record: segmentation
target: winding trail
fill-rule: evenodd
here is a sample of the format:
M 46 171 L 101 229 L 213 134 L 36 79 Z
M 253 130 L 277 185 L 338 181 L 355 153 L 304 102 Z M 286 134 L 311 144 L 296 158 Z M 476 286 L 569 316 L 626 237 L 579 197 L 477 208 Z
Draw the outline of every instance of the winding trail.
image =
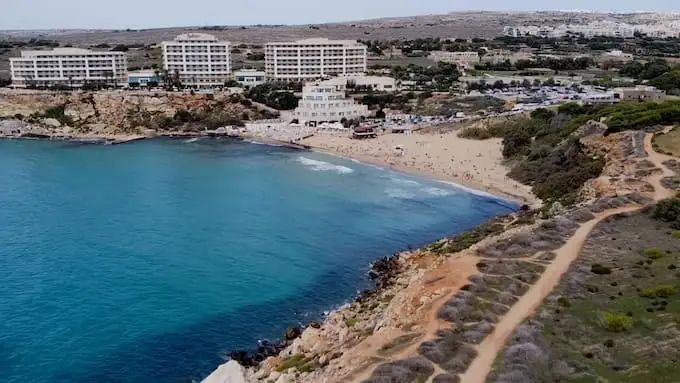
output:
M 533 314 L 535 310 L 557 285 L 562 277 L 568 270 L 572 262 L 577 259 L 583 246 L 591 231 L 597 224 L 608 217 L 618 214 L 639 210 L 643 206 L 635 205 L 629 205 L 597 214 L 595 219 L 585 222 L 563 246 L 555 252 L 557 256 L 546 269 L 540 278 L 519 300 L 499 322 L 492 333 L 483 340 L 477 347 L 478 355 L 461 379 L 461 383 L 484 383 L 497 356 L 503 349 L 509 338 L 520 324 Z M 652 143 L 653 134 L 646 134 L 644 145 L 648 155 L 647 159 L 663 171 L 650 176 L 646 179 L 654 188 L 652 198 L 657 201 L 673 196 L 674 192 L 663 187 L 661 179 L 676 175 L 664 166 L 663 162 L 673 158 L 654 151 Z

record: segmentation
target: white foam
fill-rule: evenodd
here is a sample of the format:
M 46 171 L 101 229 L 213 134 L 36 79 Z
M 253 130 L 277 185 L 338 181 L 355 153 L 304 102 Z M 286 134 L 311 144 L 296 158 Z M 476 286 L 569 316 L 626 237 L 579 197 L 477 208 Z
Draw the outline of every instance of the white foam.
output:
M 333 171 L 339 174 L 349 174 L 354 172 L 354 169 L 340 165 L 336 165 L 331 163 L 310 159 L 303 156 L 298 157 L 298 162 L 299 162 L 315 171 Z
M 385 188 L 385 193 L 388 197 L 392 198 L 405 199 L 412 199 L 416 197 L 416 194 L 403 189 L 395 188 L 387 188 L 386 190 Z
M 434 187 L 431 187 L 427 188 L 421 189 L 421 191 L 430 195 L 440 197 L 448 196 L 454 194 L 454 192 L 450 190 L 447 190 Z
M 193 138 L 189 139 L 183 142 L 188 143 L 193 143 L 199 141 L 199 138 Z
M 464 191 L 470 194 L 487 198 L 497 201 L 512 204 L 518 204 L 510 199 L 506 198 L 483 191 L 465 186 L 454 182 L 446 181 L 439 181 L 440 182 L 452 186 L 457 189 Z
M 284 145 L 275 144 L 271 143 L 267 143 L 254 140 L 243 140 L 246 142 L 257 145 L 271 146 L 274 147 L 281 147 Z
M 420 183 L 416 181 L 402 178 L 394 177 L 390 177 L 391 181 L 398 184 L 407 185 L 412 185 L 416 186 L 421 184 Z

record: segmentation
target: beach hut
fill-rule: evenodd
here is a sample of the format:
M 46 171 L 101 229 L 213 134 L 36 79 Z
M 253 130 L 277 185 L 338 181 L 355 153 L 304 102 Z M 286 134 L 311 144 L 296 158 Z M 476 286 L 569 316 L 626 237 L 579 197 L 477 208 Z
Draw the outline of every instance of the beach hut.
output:
M 372 138 L 376 138 L 377 136 L 377 132 L 374 126 L 361 126 L 353 129 L 352 136 L 352 138 L 357 139 Z

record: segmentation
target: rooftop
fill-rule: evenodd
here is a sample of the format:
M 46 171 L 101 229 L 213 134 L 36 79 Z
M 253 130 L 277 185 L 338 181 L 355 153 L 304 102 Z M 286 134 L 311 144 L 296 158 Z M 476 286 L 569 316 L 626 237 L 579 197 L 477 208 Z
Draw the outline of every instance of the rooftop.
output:
M 174 40 L 177 41 L 218 41 L 217 37 L 214 36 L 209 34 L 201 33 L 185 33 L 187 34 L 182 34 L 177 36 Z
M 121 52 L 101 51 L 95 51 L 86 49 L 78 48 L 68 47 L 66 48 L 56 48 L 49 50 L 33 50 L 21 51 L 21 56 L 24 57 L 47 56 L 64 55 L 62 56 L 75 55 L 94 55 L 92 54 L 100 55 L 104 54 L 115 55 L 125 55 Z
M 292 45 L 296 44 L 305 45 L 334 44 L 353 45 L 364 45 L 355 40 L 333 40 L 326 38 L 310 38 L 308 39 L 303 39 L 295 41 L 285 42 L 271 42 L 267 45 Z

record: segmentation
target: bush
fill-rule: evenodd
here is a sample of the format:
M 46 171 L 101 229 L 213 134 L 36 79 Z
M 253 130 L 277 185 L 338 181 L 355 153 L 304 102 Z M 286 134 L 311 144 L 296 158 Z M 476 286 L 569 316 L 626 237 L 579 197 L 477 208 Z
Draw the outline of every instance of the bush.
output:
M 658 220 L 664 222 L 670 223 L 674 229 L 680 229 L 680 198 L 676 197 L 674 197 L 658 202 L 654 209 L 653 213 L 653 217 Z
M 622 332 L 629 331 L 633 326 L 633 322 L 631 318 L 625 315 L 616 314 L 607 312 L 602 315 L 600 321 L 602 327 L 609 331 L 617 333 Z
M 656 288 L 648 289 L 644 290 L 641 294 L 642 297 L 653 299 L 656 298 L 668 298 L 676 294 L 677 294 L 677 290 L 674 286 L 668 285 L 664 285 Z
M 568 299 L 564 297 L 560 297 L 557 301 L 557 303 L 561 306 L 565 308 L 567 308 L 571 307 L 571 303 Z
M 296 354 L 284 360 L 283 363 L 276 368 L 277 371 L 282 372 L 294 367 L 302 366 L 309 361 L 304 354 Z
M 662 258 L 667 255 L 666 254 L 663 250 L 654 248 L 652 249 L 647 249 L 645 253 L 647 257 L 654 260 Z
M 594 264 L 591 268 L 591 272 L 598 275 L 606 275 L 611 274 L 612 271 L 611 268 L 598 264 Z
M 461 130 L 459 133 L 458 137 L 467 139 L 484 140 L 492 138 L 493 136 L 489 130 L 489 129 L 482 127 L 472 127 Z

